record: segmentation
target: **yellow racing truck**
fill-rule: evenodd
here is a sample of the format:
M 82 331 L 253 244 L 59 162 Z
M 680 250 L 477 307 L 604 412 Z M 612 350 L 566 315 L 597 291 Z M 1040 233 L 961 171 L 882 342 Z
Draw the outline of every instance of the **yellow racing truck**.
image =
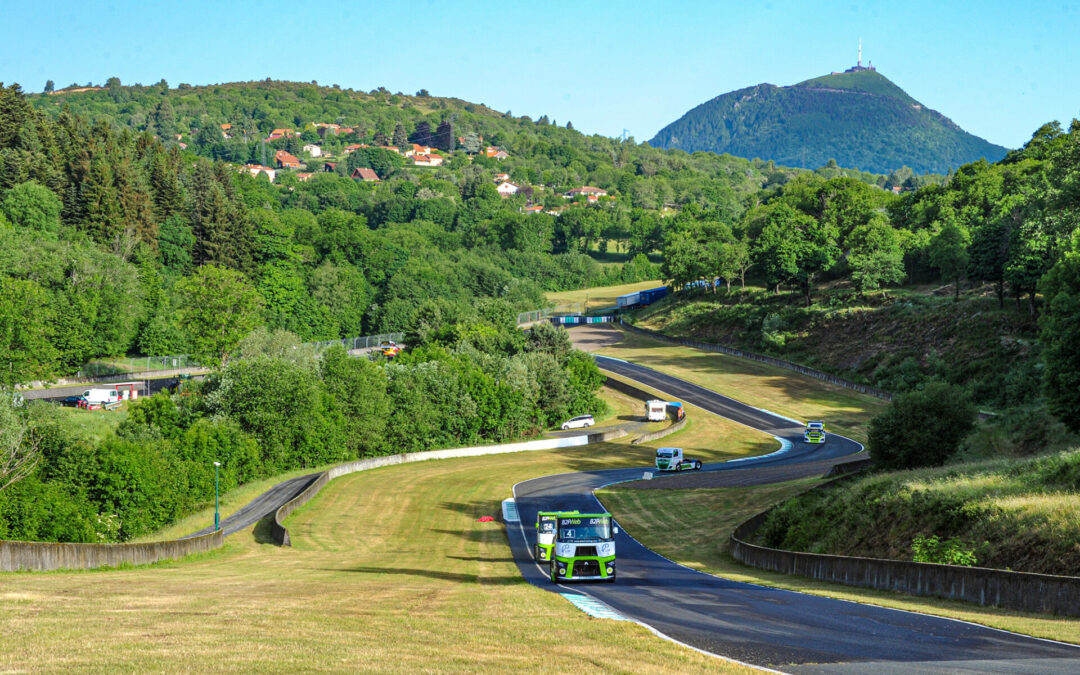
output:
M 820 421 L 808 421 L 804 431 L 804 441 L 807 443 L 813 443 L 817 444 L 824 443 L 826 438 L 826 434 L 824 422 Z

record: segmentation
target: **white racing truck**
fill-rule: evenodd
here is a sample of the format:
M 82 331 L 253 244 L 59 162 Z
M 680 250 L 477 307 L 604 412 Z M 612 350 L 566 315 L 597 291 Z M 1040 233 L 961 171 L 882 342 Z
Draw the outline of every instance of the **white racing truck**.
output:
M 700 470 L 702 467 L 702 461 L 695 459 L 690 459 L 685 457 L 682 448 L 668 447 L 662 447 L 657 449 L 655 462 L 657 470 L 662 471 L 673 471 Z

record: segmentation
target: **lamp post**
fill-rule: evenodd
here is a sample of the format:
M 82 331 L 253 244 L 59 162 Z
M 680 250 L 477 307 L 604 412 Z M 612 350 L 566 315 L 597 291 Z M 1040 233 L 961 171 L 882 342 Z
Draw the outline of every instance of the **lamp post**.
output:
M 219 461 L 214 461 L 213 463 L 215 467 L 215 512 L 214 521 L 215 531 L 220 530 L 219 496 L 219 468 L 221 465 Z

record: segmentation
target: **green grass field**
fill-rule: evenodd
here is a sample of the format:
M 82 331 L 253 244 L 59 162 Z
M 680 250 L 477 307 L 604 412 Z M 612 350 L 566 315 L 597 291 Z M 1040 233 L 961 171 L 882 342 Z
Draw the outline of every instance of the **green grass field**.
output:
M 655 280 L 615 286 L 599 287 L 569 291 L 550 292 L 545 294 L 546 298 L 555 305 L 560 305 L 574 303 L 588 303 L 588 308 L 593 310 L 615 306 L 617 296 L 641 290 L 653 288 L 663 285 L 663 281 Z

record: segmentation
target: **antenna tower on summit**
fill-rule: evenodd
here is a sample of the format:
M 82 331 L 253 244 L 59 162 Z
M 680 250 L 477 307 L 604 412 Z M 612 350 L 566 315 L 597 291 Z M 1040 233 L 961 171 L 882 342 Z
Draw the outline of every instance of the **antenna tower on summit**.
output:
M 858 47 L 858 57 L 857 66 L 861 67 L 861 38 L 859 38 Z

